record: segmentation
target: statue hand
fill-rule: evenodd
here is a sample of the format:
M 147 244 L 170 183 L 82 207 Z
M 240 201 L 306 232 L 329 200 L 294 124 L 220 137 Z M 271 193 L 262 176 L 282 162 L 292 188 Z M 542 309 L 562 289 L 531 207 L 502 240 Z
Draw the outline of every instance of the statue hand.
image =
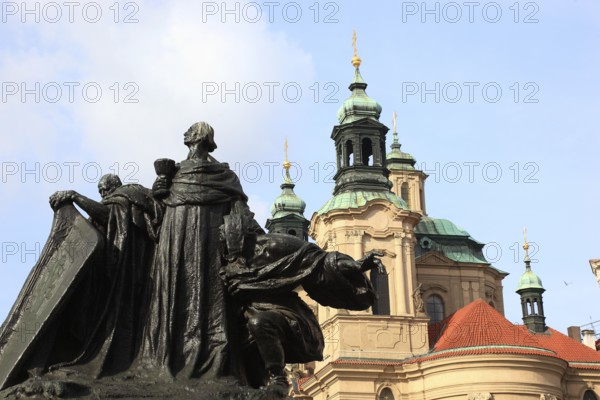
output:
M 55 193 L 49 197 L 49 202 L 51 207 L 53 211 L 56 211 L 58 207 L 57 208 L 58 202 L 58 198 L 57 193 Z
M 63 192 L 64 194 L 64 200 L 67 201 L 72 201 L 76 200 L 77 196 L 79 195 L 76 191 L 72 190 L 68 190 Z
M 382 257 L 385 255 L 381 252 L 373 250 L 368 253 L 362 258 L 356 261 L 360 264 L 360 271 L 365 272 L 376 268 L 380 274 L 385 274 L 386 272 L 384 265 L 378 257 Z
M 168 196 L 169 188 L 169 181 L 167 177 L 163 175 L 159 175 L 156 179 L 152 187 L 152 190 L 155 196 L 164 197 Z
M 58 191 L 51 195 L 49 199 L 50 204 L 52 209 L 55 211 L 59 208 L 65 204 L 70 203 L 74 201 L 78 194 L 77 192 L 70 190 L 66 191 Z

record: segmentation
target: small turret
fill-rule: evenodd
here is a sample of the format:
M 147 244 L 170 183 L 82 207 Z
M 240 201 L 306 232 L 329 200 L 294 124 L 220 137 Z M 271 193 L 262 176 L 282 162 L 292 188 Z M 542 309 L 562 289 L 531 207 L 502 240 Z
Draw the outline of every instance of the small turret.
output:
M 292 181 L 289 172 L 291 165 L 287 155 L 287 138 L 284 145 L 285 153 L 285 160 L 283 164 L 285 171 L 284 181 L 281 185 L 282 192 L 274 201 L 271 207 L 272 218 L 267 220 L 266 227 L 269 233 L 284 233 L 292 235 L 304 240 L 308 240 L 308 231 L 309 221 L 305 218 L 303 214 L 305 210 L 306 204 L 302 199 L 295 194 L 294 189 L 295 185 Z
M 391 146 L 391 150 L 386 156 L 387 167 L 390 172 L 388 179 L 393 183 L 392 190 L 407 203 L 408 208 L 423 215 L 427 215 L 425 204 L 425 180 L 429 176 L 419 169 L 415 168 L 416 160 L 411 154 L 401 151 L 401 146 L 398 136 L 396 120 L 396 113 L 394 112 L 392 117 L 393 127 L 393 140 Z
M 521 298 L 523 317 L 523 321 L 530 331 L 536 333 L 544 333 L 546 329 L 542 294 L 546 291 L 543 287 L 541 279 L 531 270 L 531 261 L 528 252 L 529 246 L 526 235 L 526 227 L 524 230 L 524 243 L 523 248 L 525 251 L 525 261 L 526 270 L 519 279 L 519 283 L 517 291 Z

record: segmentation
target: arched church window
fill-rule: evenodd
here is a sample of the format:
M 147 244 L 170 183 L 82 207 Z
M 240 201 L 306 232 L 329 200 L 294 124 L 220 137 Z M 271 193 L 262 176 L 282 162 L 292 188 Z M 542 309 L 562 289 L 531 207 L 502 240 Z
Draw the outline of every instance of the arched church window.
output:
M 373 154 L 372 143 L 370 139 L 365 137 L 362 141 L 362 164 L 365 165 L 373 165 Z
M 583 400 L 598 400 L 598 398 L 595 393 L 591 390 L 586 390 L 585 394 L 584 392 Z
M 388 276 L 385 272 L 381 273 L 376 269 L 372 269 L 370 273 L 370 279 L 377 296 L 376 300 L 372 307 L 373 315 L 390 315 L 389 289 L 389 285 Z
M 393 393 L 390 388 L 384 388 L 380 393 L 378 397 L 378 400 L 395 400 Z
M 349 166 L 353 165 L 354 161 L 353 160 L 353 144 L 351 140 L 347 140 L 345 144 L 345 148 L 346 152 L 345 157 L 345 166 Z
M 407 182 L 403 182 L 401 186 L 401 196 L 400 196 L 407 204 L 409 208 L 411 208 L 409 192 L 409 186 Z
M 429 296 L 427 300 L 427 313 L 430 318 L 430 322 L 438 322 L 443 320 L 445 312 L 444 308 L 444 302 L 442 298 L 438 295 L 432 294 L 434 295 Z

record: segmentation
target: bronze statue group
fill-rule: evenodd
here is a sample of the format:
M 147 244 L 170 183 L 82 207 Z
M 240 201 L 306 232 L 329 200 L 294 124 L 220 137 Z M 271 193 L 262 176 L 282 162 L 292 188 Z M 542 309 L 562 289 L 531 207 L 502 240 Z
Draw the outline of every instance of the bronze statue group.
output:
M 104 238 L 99 261 L 89 262 L 48 326 L 40 334 L 42 338 L 32 343 L 17 364 L 10 366 L 10 384 L 15 384 L 34 374 L 41 375 L 61 369 L 96 378 L 120 375 L 151 377 L 169 382 L 228 380 L 237 384 L 279 392 L 283 397 L 288 391 L 285 363 L 305 363 L 323 358 L 324 339 L 314 313 L 299 297 L 295 290 L 301 286 L 312 299 L 325 306 L 356 310 L 368 309 L 376 296 L 364 272 L 373 268 L 383 268 L 374 251 L 358 261 L 338 252 L 325 252 L 316 245 L 285 234 L 266 234 L 253 217 L 239 179 L 226 163 L 220 163 L 210 155 L 216 149 L 213 128 L 204 121 L 191 126 L 184 134 L 184 143 L 190 149 L 187 158 L 179 163 L 166 159 L 158 159 L 154 165 L 158 176 L 151 190 L 136 184 L 122 184 L 117 175 L 103 175 L 98 185 L 102 200 L 97 202 L 72 191 L 56 192 L 49 200 L 54 211 L 75 204 L 89 215 L 89 222 Z M 6 321 L 0 332 L 0 356 L 8 343 L 2 339 L 11 328 Z

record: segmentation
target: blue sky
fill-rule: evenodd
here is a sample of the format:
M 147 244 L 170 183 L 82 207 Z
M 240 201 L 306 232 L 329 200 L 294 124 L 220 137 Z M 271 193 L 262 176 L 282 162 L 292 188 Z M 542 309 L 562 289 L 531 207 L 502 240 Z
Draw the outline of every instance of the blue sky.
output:
M 522 321 L 515 283 L 523 270 L 522 227 L 527 224 L 529 241 L 534 242 L 533 269 L 544 280 L 547 323 L 558 330 L 599 320 L 600 291 L 587 260 L 600 257 L 596 225 L 600 219 L 598 174 L 600 170 L 598 120 L 600 84 L 598 42 L 600 4 L 591 0 L 532 2 L 474 2 L 471 9 L 462 2 L 246 2 L 168 2 L 146 1 L 106 3 L 79 2 L 70 9 L 62 3 L 2 3 L 0 34 L 1 120 L 0 233 L 0 318 L 6 315 L 48 234 L 52 218 L 47 199 L 55 190 L 74 189 L 94 198 L 99 174 L 118 171 L 124 180 L 151 186 L 154 178 L 153 159 L 165 157 L 181 160 L 187 155 L 181 135 L 194 121 L 207 120 L 216 130 L 216 159 L 227 161 L 238 172 L 259 221 L 264 224 L 272 201 L 279 194 L 284 139 L 288 137 L 297 193 L 307 202 L 307 218 L 330 198 L 335 151 L 330 135 L 353 75 L 351 35 L 356 28 L 362 75 L 369 85 L 367 93 L 383 106 L 381 121 L 391 127 L 392 111 L 396 111 L 402 149 L 412 154 L 427 173 L 426 198 L 429 216 L 450 219 L 486 245 L 486 254 L 496 267 L 511 273 L 504 281 L 505 314 L 513 323 Z

